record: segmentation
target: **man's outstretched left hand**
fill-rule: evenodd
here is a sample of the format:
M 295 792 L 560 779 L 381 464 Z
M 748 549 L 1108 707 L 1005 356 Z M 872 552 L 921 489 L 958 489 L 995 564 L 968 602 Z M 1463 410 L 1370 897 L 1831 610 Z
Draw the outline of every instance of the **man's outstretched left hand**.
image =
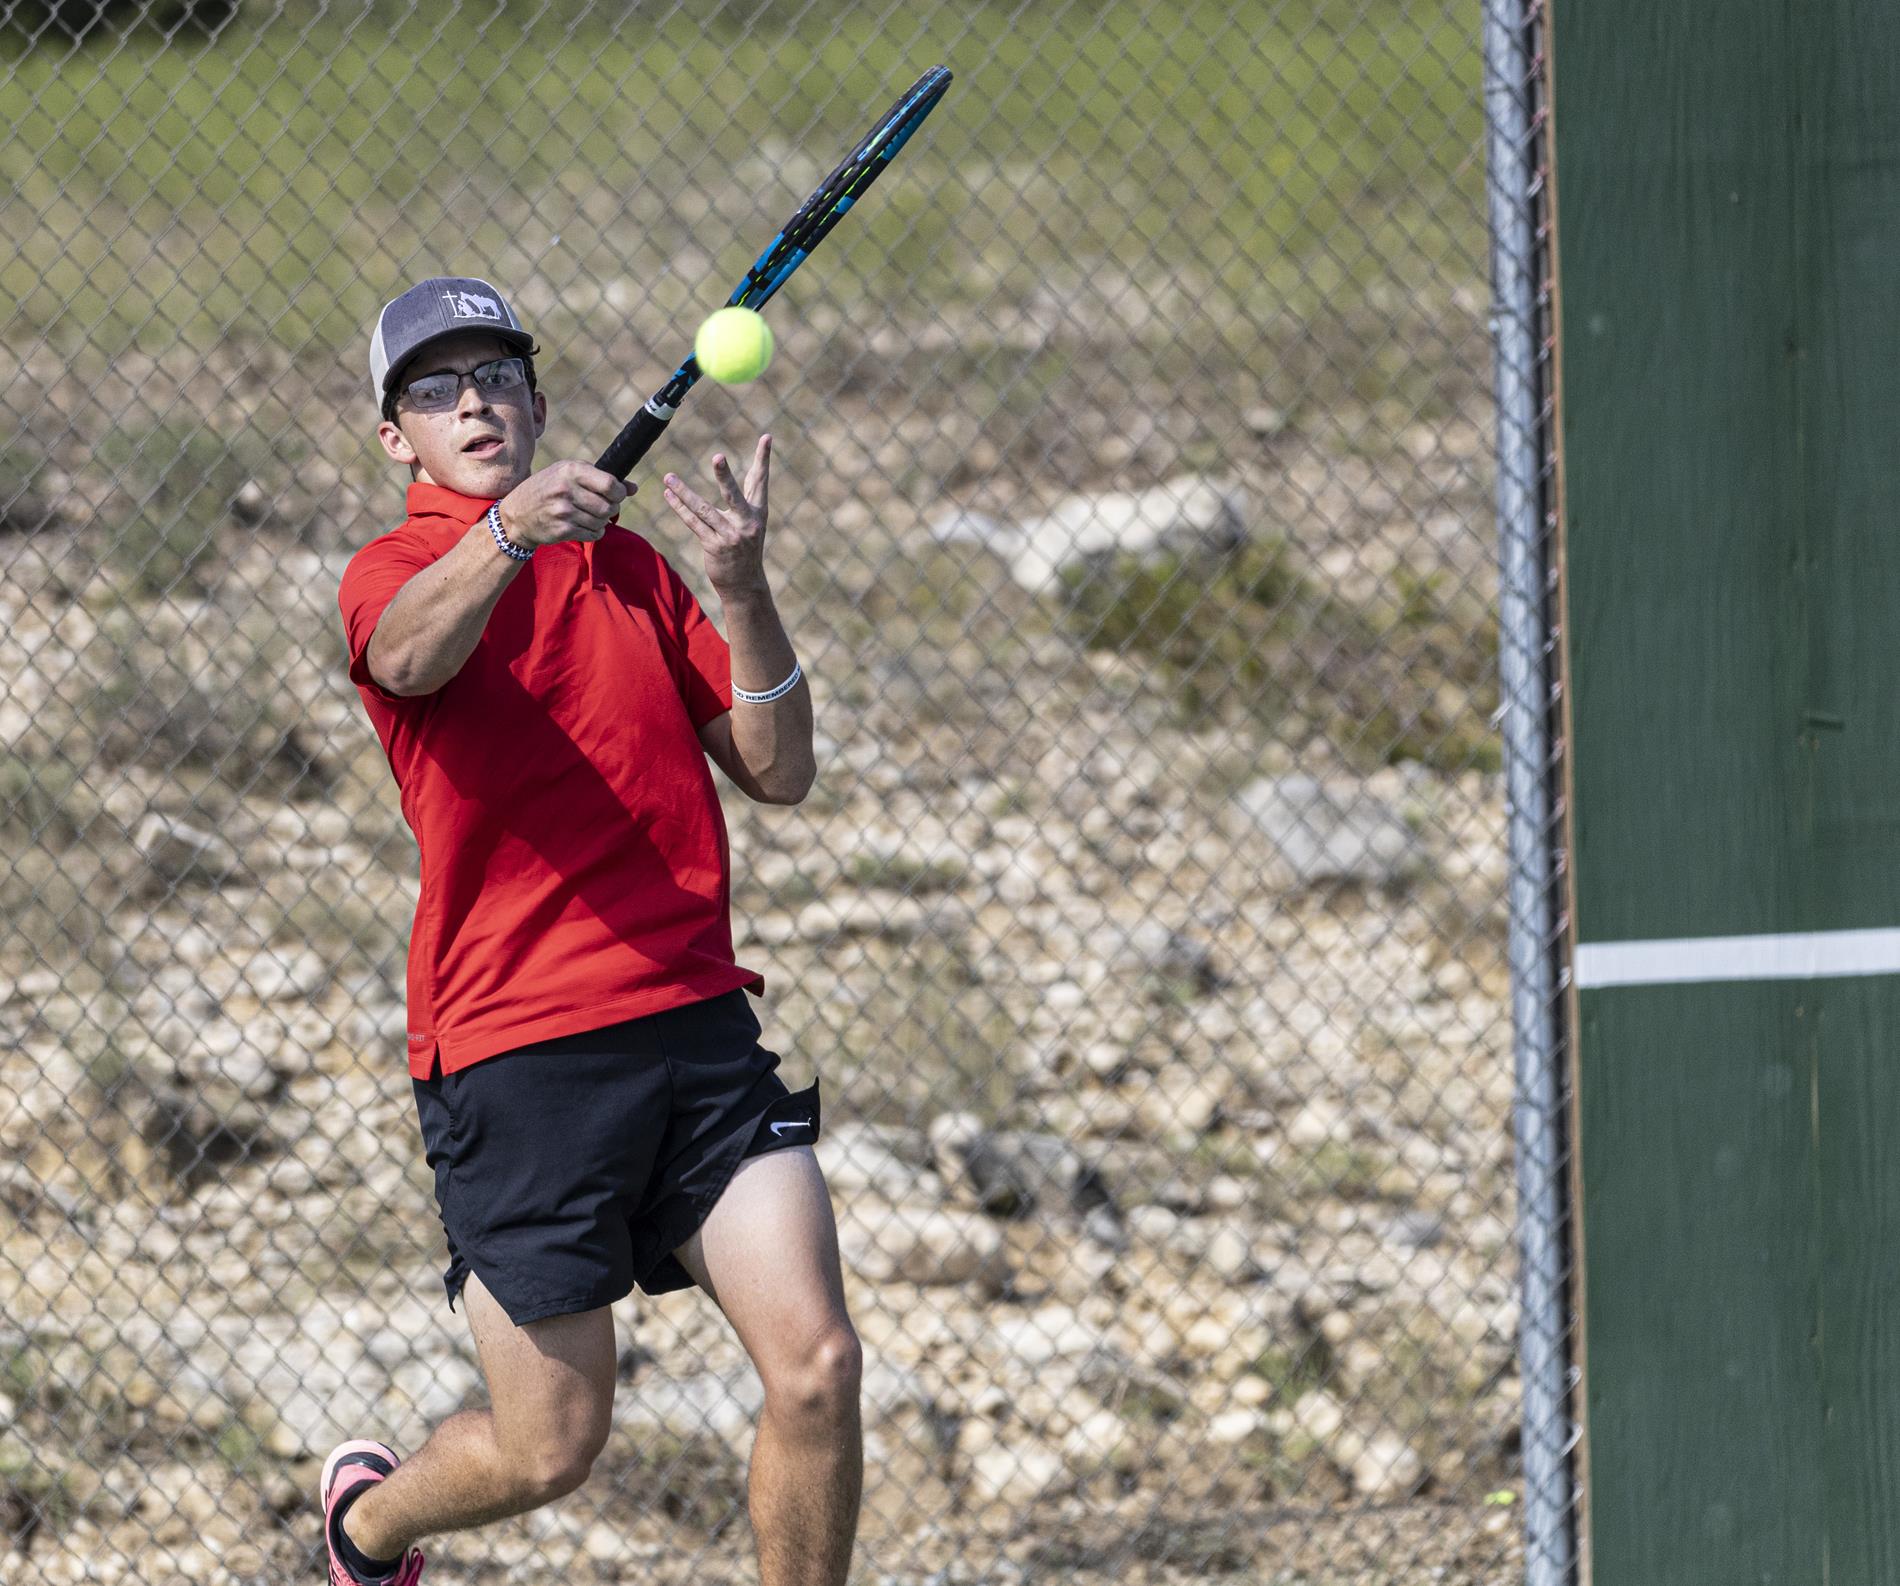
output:
M 714 506 L 695 492 L 676 474 L 664 475 L 665 500 L 684 525 L 696 536 L 702 546 L 707 577 L 720 597 L 753 593 L 767 588 L 764 557 L 769 492 L 770 434 L 761 435 L 742 491 L 723 452 L 712 454 L 712 470 L 725 502 L 724 508 Z

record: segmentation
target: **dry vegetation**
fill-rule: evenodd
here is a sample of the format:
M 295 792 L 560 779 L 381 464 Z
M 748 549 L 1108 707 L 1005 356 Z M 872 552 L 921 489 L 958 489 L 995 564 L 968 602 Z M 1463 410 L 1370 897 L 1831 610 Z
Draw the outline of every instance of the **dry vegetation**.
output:
M 1054 24 L 1029 57 L 1227 77 L 1209 116 L 1273 105 L 1348 74 L 1338 166 L 1286 172 L 1271 204 L 1217 156 L 1172 196 L 1102 118 L 1066 74 L 1045 112 L 975 90 L 1027 48 L 944 10 L 918 48 L 767 64 L 709 27 L 737 77 L 620 133 L 662 139 L 648 180 L 574 182 L 537 140 L 466 232 L 544 336 L 554 455 L 583 455 L 661 375 L 701 285 L 807 171 L 801 154 L 704 125 L 749 80 L 822 150 L 914 53 L 988 51 L 909 174 L 777 312 L 778 365 L 746 392 L 696 392 L 662 460 L 680 469 L 769 425 L 778 436 L 773 567 L 819 705 L 821 785 L 796 811 L 728 803 L 741 959 L 767 970 L 766 1039 L 826 1087 L 827 1154 L 870 1359 L 864 1581 L 1507 1581 L 1518 1570 L 1514 1513 L 1485 1499 L 1515 1482 L 1514 1300 L 1484 338 L 1469 29 L 1309 4 L 1263 25 L 1251 66 L 1222 53 L 1223 7 L 1108 8 Z M 14 205 L 37 205 L 0 338 L 0 398 L 17 417 L 0 490 L 0 1144 L 0 1568 L 50 1580 L 274 1582 L 314 1568 L 313 1474 L 332 1438 L 378 1432 L 405 1448 L 482 1389 L 462 1323 L 440 1305 L 440 1236 L 402 1072 L 402 962 L 416 862 L 377 748 L 344 675 L 333 591 L 350 550 L 394 519 L 400 487 L 368 445 L 355 337 L 405 246 L 313 201 L 312 307 L 270 316 L 261 282 L 226 300 L 200 280 L 249 197 L 227 194 L 210 222 L 177 197 L 180 296 L 95 303 L 58 279 L 56 242 L 88 270 L 151 233 L 138 196 L 68 156 L 71 216 L 19 176 Z M 433 1549 L 446 1580 L 748 1580 L 742 1465 L 757 1385 L 701 1300 L 624 1304 L 618 1429 L 593 1485 L 550 1512 Z M 956 512 L 1019 525 L 1071 498 L 1201 479 L 1245 504 L 1235 544 L 1100 557 L 1032 590 L 994 548 L 939 533 Z M 1314 869 L 1261 814 L 1263 793 L 1297 772 L 1364 806 L 1388 848 Z M 579 90 L 606 128 L 642 85 L 605 64 Z M 231 33 L 170 72 L 182 104 L 241 46 Z M 698 582 L 692 554 L 647 505 L 629 517 Z M 706 188 L 683 174 L 697 129 L 731 174 Z M 668 36 L 650 73 L 687 72 L 701 46 Z M 538 104 L 544 78 L 522 69 L 504 90 Z M 1156 102 L 1156 142 L 1194 145 Z M 1086 251 L 1112 204 L 1122 244 Z M 1438 104 L 1465 120 L 1427 138 Z

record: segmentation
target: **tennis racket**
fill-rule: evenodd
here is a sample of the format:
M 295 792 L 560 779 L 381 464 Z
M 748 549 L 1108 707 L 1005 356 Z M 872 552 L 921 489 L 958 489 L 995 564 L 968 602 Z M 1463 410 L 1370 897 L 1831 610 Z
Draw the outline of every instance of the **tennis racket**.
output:
M 789 219 L 731 294 L 726 305 L 757 309 L 767 302 L 878 177 L 941 98 L 953 77 L 950 71 L 940 65 L 923 74 Z M 596 466 L 624 480 L 663 432 L 687 394 L 701 377 L 696 358 L 690 354 L 665 384 L 647 400 L 600 457 Z

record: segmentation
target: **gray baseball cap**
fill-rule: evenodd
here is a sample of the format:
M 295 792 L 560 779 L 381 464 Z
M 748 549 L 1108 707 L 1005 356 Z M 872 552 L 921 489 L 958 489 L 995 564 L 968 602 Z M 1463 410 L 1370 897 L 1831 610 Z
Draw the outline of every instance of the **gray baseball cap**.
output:
M 490 334 L 528 354 L 534 350 L 534 342 L 499 291 L 491 283 L 477 278 L 433 277 L 414 285 L 384 306 L 378 318 L 370 346 L 370 370 L 373 389 L 379 407 L 387 400 L 395 377 L 412 357 L 430 343 L 452 334 L 474 331 Z

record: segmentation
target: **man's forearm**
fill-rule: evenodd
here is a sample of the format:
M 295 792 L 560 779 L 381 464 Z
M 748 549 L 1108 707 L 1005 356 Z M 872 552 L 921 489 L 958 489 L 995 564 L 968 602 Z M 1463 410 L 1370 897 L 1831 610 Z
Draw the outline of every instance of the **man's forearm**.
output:
M 369 668 L 378 683 L 392 693 L 404 696 L 431 694 L 453 678 L 470 657 L 498 600 L 523 565 L 499 551 L 485 522 L 478 522 L 440 559 L 411 578 L 385 608 L 366 651 Z
M 802 678 L 792 690 L 771 703 L 748 703 L 735 697 L 731 715 L 732 742 L 739 758 L 770 798 L 791 804 L 803 798 L 815 778 L 812 699 L 807 682 Z M 768 586 L 738 592 L 719 592 L 727 621 L 733 683 L 751 692 L 768 692 L 789 677 L 797 660 Z

